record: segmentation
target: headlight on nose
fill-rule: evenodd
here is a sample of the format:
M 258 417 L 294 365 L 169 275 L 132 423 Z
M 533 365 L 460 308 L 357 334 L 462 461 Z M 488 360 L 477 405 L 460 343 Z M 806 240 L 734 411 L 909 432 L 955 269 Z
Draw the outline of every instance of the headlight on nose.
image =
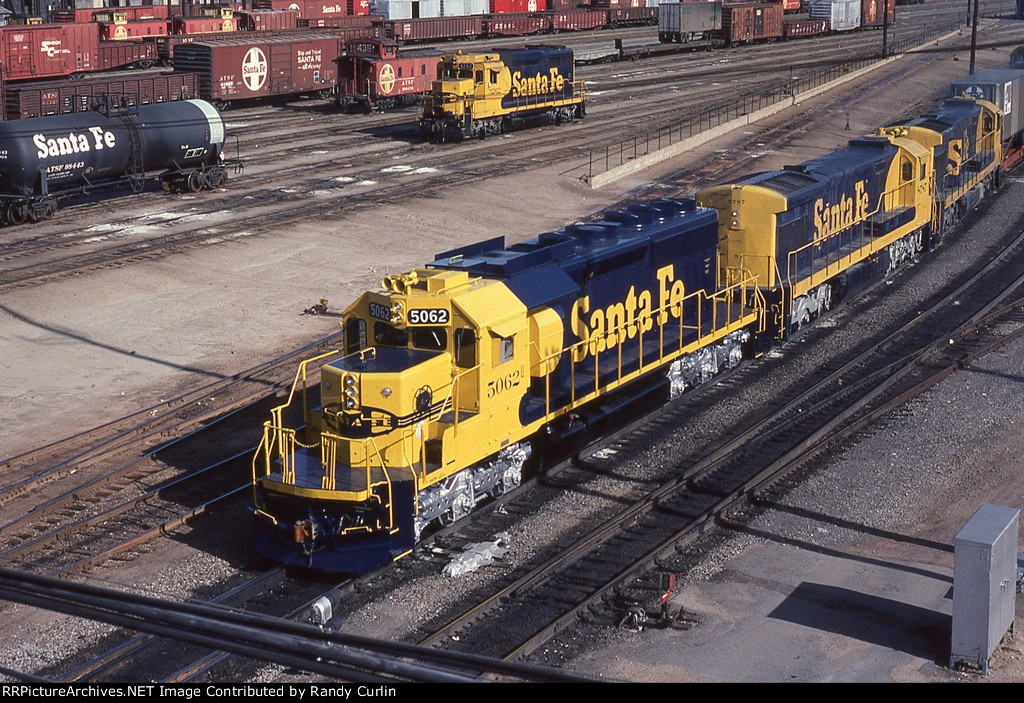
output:
M 359 393 L 358 388 L 358 378 L 354 375 L 347 375 L 344 379 L 343 384 L 344 388 L 342 392 L 344 400 L 344 408 L 351 411 L 359 406 L 358 398 Z

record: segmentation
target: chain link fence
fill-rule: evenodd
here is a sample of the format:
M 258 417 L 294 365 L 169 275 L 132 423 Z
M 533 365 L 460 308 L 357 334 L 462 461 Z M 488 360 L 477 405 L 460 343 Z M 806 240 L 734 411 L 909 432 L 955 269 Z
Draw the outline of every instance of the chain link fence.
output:
M 887 58 L 880 53 L 853 59 L 801 76 L 782 80 L 755 93 L 745 94 L 720 104 L 701 109 L 678 122 L 654 131 L 648 131 L 625 140 L 590 150 L 588 181 L 596 174 L 603 173 L 637 158 L 652 153 L 756 111 L 795 97 L 881 61 Z M 954 23 L 937 27 L 918 36 L 889 42 L 888 56 L 904 53 L 912 48 L 963 26 L 962 18 Z

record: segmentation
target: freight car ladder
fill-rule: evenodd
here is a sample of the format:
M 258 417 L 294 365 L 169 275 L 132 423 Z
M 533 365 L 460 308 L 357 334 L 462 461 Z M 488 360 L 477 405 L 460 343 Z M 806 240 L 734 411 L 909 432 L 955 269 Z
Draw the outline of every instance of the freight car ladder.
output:
M 137 193 L 143 190 L 145 182 L 145 174 L 142 150 L 142 145 L 136 118 L 132 114 L 125 117 L 124 122 L 129 139 L 130 154 L 126 170 L 126 177 L 133 193 Z

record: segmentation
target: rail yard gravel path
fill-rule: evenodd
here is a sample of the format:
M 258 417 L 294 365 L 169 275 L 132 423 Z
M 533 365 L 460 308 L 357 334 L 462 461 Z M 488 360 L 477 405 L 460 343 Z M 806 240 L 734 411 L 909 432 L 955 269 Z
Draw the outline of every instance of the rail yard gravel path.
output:
M 612 631 L 563 664 L 574 670 L 628 680 L 795 680 L 934 681 L 960 678 L 941 667 L 934 636 L 949 610 L 950 538 L 983 500 L 1024 508 L 1024 473 L 1017 464 L 1024 451 L 1024 400 L 1016 389 L 1024 374 L 1024 344 L 1018 344 L 955 375 L 831 462 L 828 468 L 753 525 L 754 532 L 724 542 L 674 601 L 699 615 L 701 623 L 688 632 L 646 630 L 636 635 Z M 500 234 L 516 240 L 559 226 L 612 204 L 643 182 L 686 165 L 680 161 L 594 192 L 567 166 L 488 181 L 432 199 L 362 209 L 337 220 L 301 224 L 286 230 L 217 242 L 162 259 L 146 260 L 7 292 L 0 302 L 0 413 L 5 426 L 0 455 L 7 456 L 113 419 L 216 376 L 232 373 L 336 329 L 338 319 L 300 314 L 324 296 L 337 311 L 384 275 L 421 265 L 439 251 Z M 752 150 L 745 170 L 769 169 L 822 154 L 846 142 L 845 117 L 849 114 L 853 133 L 867 131 L 918 104 L 928 104 L 966 70 L 966 55 L 935 54 L 927 74 L 903 77 L 897 62 L 891 87 L 819 115 L 816 128 L 771 151 Z M 110 564 L 94 576 L 168 598 L 208 597 L 243 566 L 243 528 L 227 524 L 221 544 L 193 544 L 184 533 L 158 549 L 160 567 Z M 87 622 L 74 623 L 21 606 L 3 605 L 6 627 L 0 658 L 11 669 L 57 671 L 64 655 L 100 641 L 110 627 Z M 363 613 L 361 628 L 381 636 L 404 634 L 411 626 L 395 614 L 408 610 L 412 620 L 428 616 L 436 597 L 449 604 L 473 585 L 471 579 L 418 584 L 394 595 L 389 610 Z M 999 654 L 991 680 L 1024 681 L 1020 635 L 1016 644 Z M 789 374 L 814 365 L 791 345 L 780 360 Z M 560 511 L 529 528 L 557 534 Z M 982 52 L 982 67 L 1004 62 L 1007 49 Z M 688 156 L 693 162 L 728 145 L 726 139 Z M 513 536 L 513 561 L 529 558 L 528 547 Z M 567 493 L 561 506 L 568 512 L 580 510 L 581 497 Z

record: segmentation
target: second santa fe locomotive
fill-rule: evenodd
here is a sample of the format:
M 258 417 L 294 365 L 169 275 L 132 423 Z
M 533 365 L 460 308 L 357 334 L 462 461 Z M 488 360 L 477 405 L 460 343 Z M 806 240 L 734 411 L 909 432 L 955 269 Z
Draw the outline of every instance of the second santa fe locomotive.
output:
M 425 99 L 421 125 L 425 134 L 434 142 L 456 142 L 468 138 L 480 138 L 525 127 L 573 121 L 586 115 L 586 96 L 584 82 L 575 80 L 574 52 L 563 46 L 535 46 L 521 49 L 469 54 L 461 52 L 443 57 L 438 69 L 438 75 Z

